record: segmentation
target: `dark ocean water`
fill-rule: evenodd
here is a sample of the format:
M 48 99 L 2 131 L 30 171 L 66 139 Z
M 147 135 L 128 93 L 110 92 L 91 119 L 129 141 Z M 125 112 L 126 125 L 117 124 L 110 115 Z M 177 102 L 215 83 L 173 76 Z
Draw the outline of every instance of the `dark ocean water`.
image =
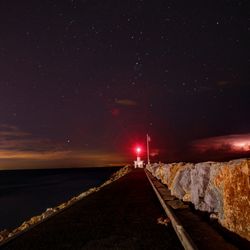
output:
M 3 229 L 14 228 L 20 225 L 24 221 L 33 216 L 40 214 L 46 210 L 47 208 L 56 206 L 68 200 L 72 197 L 90 188 L 101 184 L 113 174 L 119 168 L 96 168 L 74 169 L 27 170 L 0 171 L 0 231 Z

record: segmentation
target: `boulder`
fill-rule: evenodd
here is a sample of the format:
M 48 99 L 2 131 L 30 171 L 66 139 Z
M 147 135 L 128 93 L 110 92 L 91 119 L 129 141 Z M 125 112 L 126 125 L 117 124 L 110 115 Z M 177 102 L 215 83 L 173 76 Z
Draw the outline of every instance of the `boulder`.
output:
M 5 229 L 6 230 L 2 230 L 0 233 L 0 242 L 5 240 L 7 237 L 8 239 L 9 231 Z
M 171 194 L 175 196 L 180 199 L 184 199 L 185 201 L 190 201 L 191 199 L 191 171 L 194 167 L 194 165 L 189 163 L 187 164 L 186 164 L 176 172 L 172 185 Z
M 164 184 L 166 184 L 170 190 L 171 194 L 184 201 L 189 201 L 193 203 L 196 209 L 212 213 L 211 218 L 218 218 L 219 223 L 231 231 L 236 233 L 242 237 L 250 240 L 250 159 L 241 159 L 223 163 L 213 162 L 206 162 L 194 164 L 190 163 L 185 163 L 157 164 L 147 165 L 147 169 Z
M 222 212 L 219 213 L 219 221 L 223 226 L 249 240 L 250 240 L 250 159 L 244 159 L 238 160 L 231 161 L 222 165 L 219 170 L 217 175 L 214 177 L 213 182 L 214 186 L 220 191 L 223 207 Z

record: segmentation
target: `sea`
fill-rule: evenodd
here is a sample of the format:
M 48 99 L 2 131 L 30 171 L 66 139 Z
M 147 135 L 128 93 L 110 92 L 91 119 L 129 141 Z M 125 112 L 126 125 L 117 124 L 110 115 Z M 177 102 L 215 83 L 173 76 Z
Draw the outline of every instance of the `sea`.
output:
M 120 168 L 115 167 L 101 167 L 97 168 L 57 169 L 27 170 L 0 170 L 0 231 L 4 229 L 13 229 L 22 224 L 22 222 L 42 213 L 48 208 L 54 207 L 91 188 L 100 185 L 110 177 L 113 173 Z

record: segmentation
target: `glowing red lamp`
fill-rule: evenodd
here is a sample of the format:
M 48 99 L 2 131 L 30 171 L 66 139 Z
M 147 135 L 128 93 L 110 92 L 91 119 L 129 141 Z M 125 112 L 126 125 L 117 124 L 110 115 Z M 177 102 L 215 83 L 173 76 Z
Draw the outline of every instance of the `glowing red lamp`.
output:
M 139 155 L 141 153 L 141 149 L 142 148 L 138 147 L 137 146 L 136 151 Z
M 136 155 L 139 156 L 141 154 L 142 150 L 143 149 L 139 146 L 138 145 L 135 149 Z

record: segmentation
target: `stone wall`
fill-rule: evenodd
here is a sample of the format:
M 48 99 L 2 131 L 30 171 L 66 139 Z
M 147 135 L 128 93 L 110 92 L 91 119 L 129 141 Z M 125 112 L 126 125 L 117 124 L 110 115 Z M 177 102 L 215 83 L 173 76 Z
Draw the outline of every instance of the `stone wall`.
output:
M 185 201 L 188 201 L 193 203 L 196 209 L 209 212 L 213 218 L 217 218 L 220 224 L 229 230 L 236 233 L 242 237 L 250 240 L 250 159 L 240 159 L 227 162 L 206 162 L 194 164 L 188 163 L 154 164 L 148 165 L 147 168 L 151 173 L 163 183 L 166 184 L 171 191 L 171 194 Z

